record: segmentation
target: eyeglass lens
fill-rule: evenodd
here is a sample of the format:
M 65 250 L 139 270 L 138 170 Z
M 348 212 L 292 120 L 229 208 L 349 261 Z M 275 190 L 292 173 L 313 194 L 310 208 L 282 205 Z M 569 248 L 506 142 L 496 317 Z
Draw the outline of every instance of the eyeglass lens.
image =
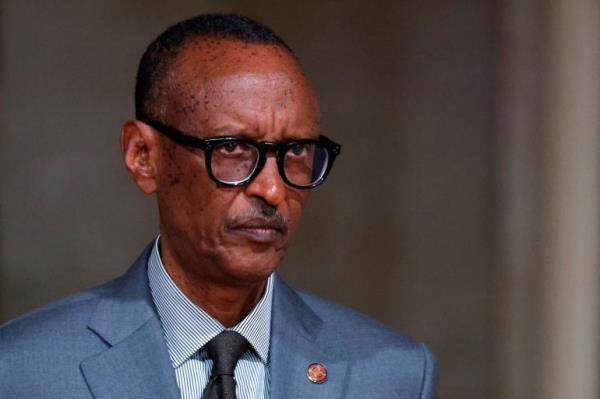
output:
M 230 141 L 217 145 L 212 152 L 211 166 L 214 177 L 224 183 L 238 183 L 244 180 L 253 173 L 258 163 L 259 155 L 258 148 L 247 143 L 235 141 Z
M 301 186 L 309 186 L 321 178 L 327 165 L 327 152 L 321 145 L 317 145 L 313 143 L 306 143 L 304 144 L 297 144 L 289 148 L 285 154 L 283 164 L 286 177 L 291 183 Z
M 242 182 L 254 173 L 259 161 L 259 149 L 252 144 L 240 141 L 229 141 L 215 146 L 211 158 L 211 169 L 215 178 L 224 183 L 234 184 Z M 285 176 L 290 183 L 299 186 L 310 186 L 322 178 L 329 162 L 328 152 L 322 145 L 314 143 L 298 143 L 288 148 L 283 157 L 283 167 Z

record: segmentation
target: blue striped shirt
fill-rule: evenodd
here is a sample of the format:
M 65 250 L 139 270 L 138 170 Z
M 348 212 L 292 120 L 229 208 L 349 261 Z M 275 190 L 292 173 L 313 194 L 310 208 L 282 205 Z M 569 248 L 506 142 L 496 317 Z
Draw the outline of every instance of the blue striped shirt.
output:
M 210 376 L 212 362 L 203 346 L 226 328 L 188 298 L 176 285 L 166 271 L 160 257 L 159 246 L 159 238 L 157 238 L 148 262 L 148 276 L 151 293 L 156 306 L 182 399 L 200 399 Z M 269 354 L 273 279 L 272 274 L 268 279 L 265 292 L 257 305 L 240 323 L 228 329 L 238 332 L 248 340 L 254 350 L 246 352 L 239 360 L 234 373 L 237 399 L 269 399 L 269 391 L 268 354 Z

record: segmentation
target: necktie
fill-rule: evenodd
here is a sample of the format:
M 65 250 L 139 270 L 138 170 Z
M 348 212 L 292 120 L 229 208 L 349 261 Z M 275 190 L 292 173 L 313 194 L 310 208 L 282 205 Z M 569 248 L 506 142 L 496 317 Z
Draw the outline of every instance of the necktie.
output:
M 246 339 L 238 333 L 233 331 L 223 331 L 206 344 L 205 347 L 213 363 L 210 379 L 203 393 L 202 399 L 236 399 L 235 389 L 234 370 L 237 363 L 242 354 L 248 350 L 249 345 Z

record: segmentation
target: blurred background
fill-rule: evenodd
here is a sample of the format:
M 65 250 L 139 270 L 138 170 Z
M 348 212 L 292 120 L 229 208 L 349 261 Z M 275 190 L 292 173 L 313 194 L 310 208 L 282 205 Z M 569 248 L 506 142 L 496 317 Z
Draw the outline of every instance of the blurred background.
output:
M 343 144 L 343 151 L 327 183 L 313 194 L 302 225 L 280 271 L 293 285 L 360 310 L 426 342 L 437 355 L 441 371 L 441 398 L 597 399 L 599 368 L 599 239 L 600 5 L 597 0 L 419 0 L 366 2 L 350 1 L 199 1 L 79 0 L 47 1 L 1 0 L 0 261 L 0 321 L 5 321 L 59 297 L 103 282 L 124 272 L 148 241 L 158 233 L 154 200 L 137 191 L 122 166 L 118 141 L 121 124 L 133 115 L 134 75 L 144 47 L 170 24 L 199 13 L 221 11 L 242 13 L 268 24 L 294 48 L 320 95 L 324 133 Z

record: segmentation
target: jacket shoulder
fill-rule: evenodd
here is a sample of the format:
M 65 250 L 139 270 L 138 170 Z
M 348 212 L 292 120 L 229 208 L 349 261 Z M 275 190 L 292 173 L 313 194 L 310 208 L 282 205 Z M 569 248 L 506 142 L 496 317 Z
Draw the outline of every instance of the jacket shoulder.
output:
M 376 320 L 362 313 L 348 307 L 335 303 L 305 292 L 299 291 L 298 293 L 303 300 L 311 309 L 323 322 L 323 328 L 327 330 L 336 330 L 336 340 L 346 340 L 354 342 L 359 341 L 364 345 L 375 344 L 386 344 L 407 349 L 419 348 L 422 344 L 411 337 L 405 334 L 395 330 Z
M 80 398 L 91 397 L 81 369 L 82 362 L 105 351 L 111 344 L 93 328 L 93 321 L 106 321 L 100 318 L 110 316 L 116 307 L 108 307 L 100 316 L 98 312 L 103 304 L 112 304 L 111 299 L 119 292 L 129 293 L 129 289 L 143 287 L 144 265 L 146 250 L 123 276 L 105 284 L 64 298 L 19 317 L 0 326 L 0 397 L 20 398 L 41 397 Z M 124 317 L 135 317 L 135 314 L 129 314 Z M 132 295 L 140 294 L 136 291 Z
M 90 396 L 78 366 L 83 359 L 107 349 L 106 343 L 98 338 L 87 326 L 88 322 L 105 290 L 110 284 L 69 296 L 12 320 L 0 327 L 0 397 L 9 397 L 20 398 L 40 396 L 47 397 L 79 397 L 84 398 Z
M 120 285 L 139 276 L 134 276 L 141 268 L 136 266 L 144 265 L 152 244 L 151 242 L 125 274 L 104 284 L 89 289 L 63 298 L 18 317 L 0 326 L 0 343 L 13 342 L 13 343 L 22 342 L 34 345 L 41 342 L 47 343 L 47 340 L 71 338 L 75 335 L 81 335 L 82 328 L 86 327 L 100 300 L 113 294 Z M 0 353 L 4 352 L 6 346 L 2 345 Z
M 78 357 L 106 348 L 106 343 L 98 338 L 96 334 L 87 327 L 101 299 L 110 293 L 123 277 L 120 277 L 105 284 L 62 298 L 9 321 L 0 327 L 0 364 L 10 361 L 15 366 L 19 364 L 28 365 L 33 363 L 44 364 L 47 359 Z
M 409 397 L 433 399 L 437 397 L 438 370 L 435 358 L 428 346 L 405 334 L 395 330 L 372 318 L 352 309 L 301 291 L 297 291 L 299 296 L 321 321 L 320 330 L 316 342 L 322 347 L 335 359 L 360 366 L 352 369 L 351 374 L 357 373 L 351 384 L 355 393 L 363 390 L 363 377 L 373 370 L 377 370 L 377 379 L 389 382 L 372 389 L 380 389 L 379 396 L 373 391 L 364 395 L 373 397 Z
M 97 287 L 68 296 L 29 312 L 7 322 L 0 326 L 0 341 L 27 341 L 38 342 L 45 337 L 55 334 L 62 336 L 76 330 L 78 326 L 86 326 L 90 316 L 98 302 L 105 292 L 109 291 L 116 280 Z

